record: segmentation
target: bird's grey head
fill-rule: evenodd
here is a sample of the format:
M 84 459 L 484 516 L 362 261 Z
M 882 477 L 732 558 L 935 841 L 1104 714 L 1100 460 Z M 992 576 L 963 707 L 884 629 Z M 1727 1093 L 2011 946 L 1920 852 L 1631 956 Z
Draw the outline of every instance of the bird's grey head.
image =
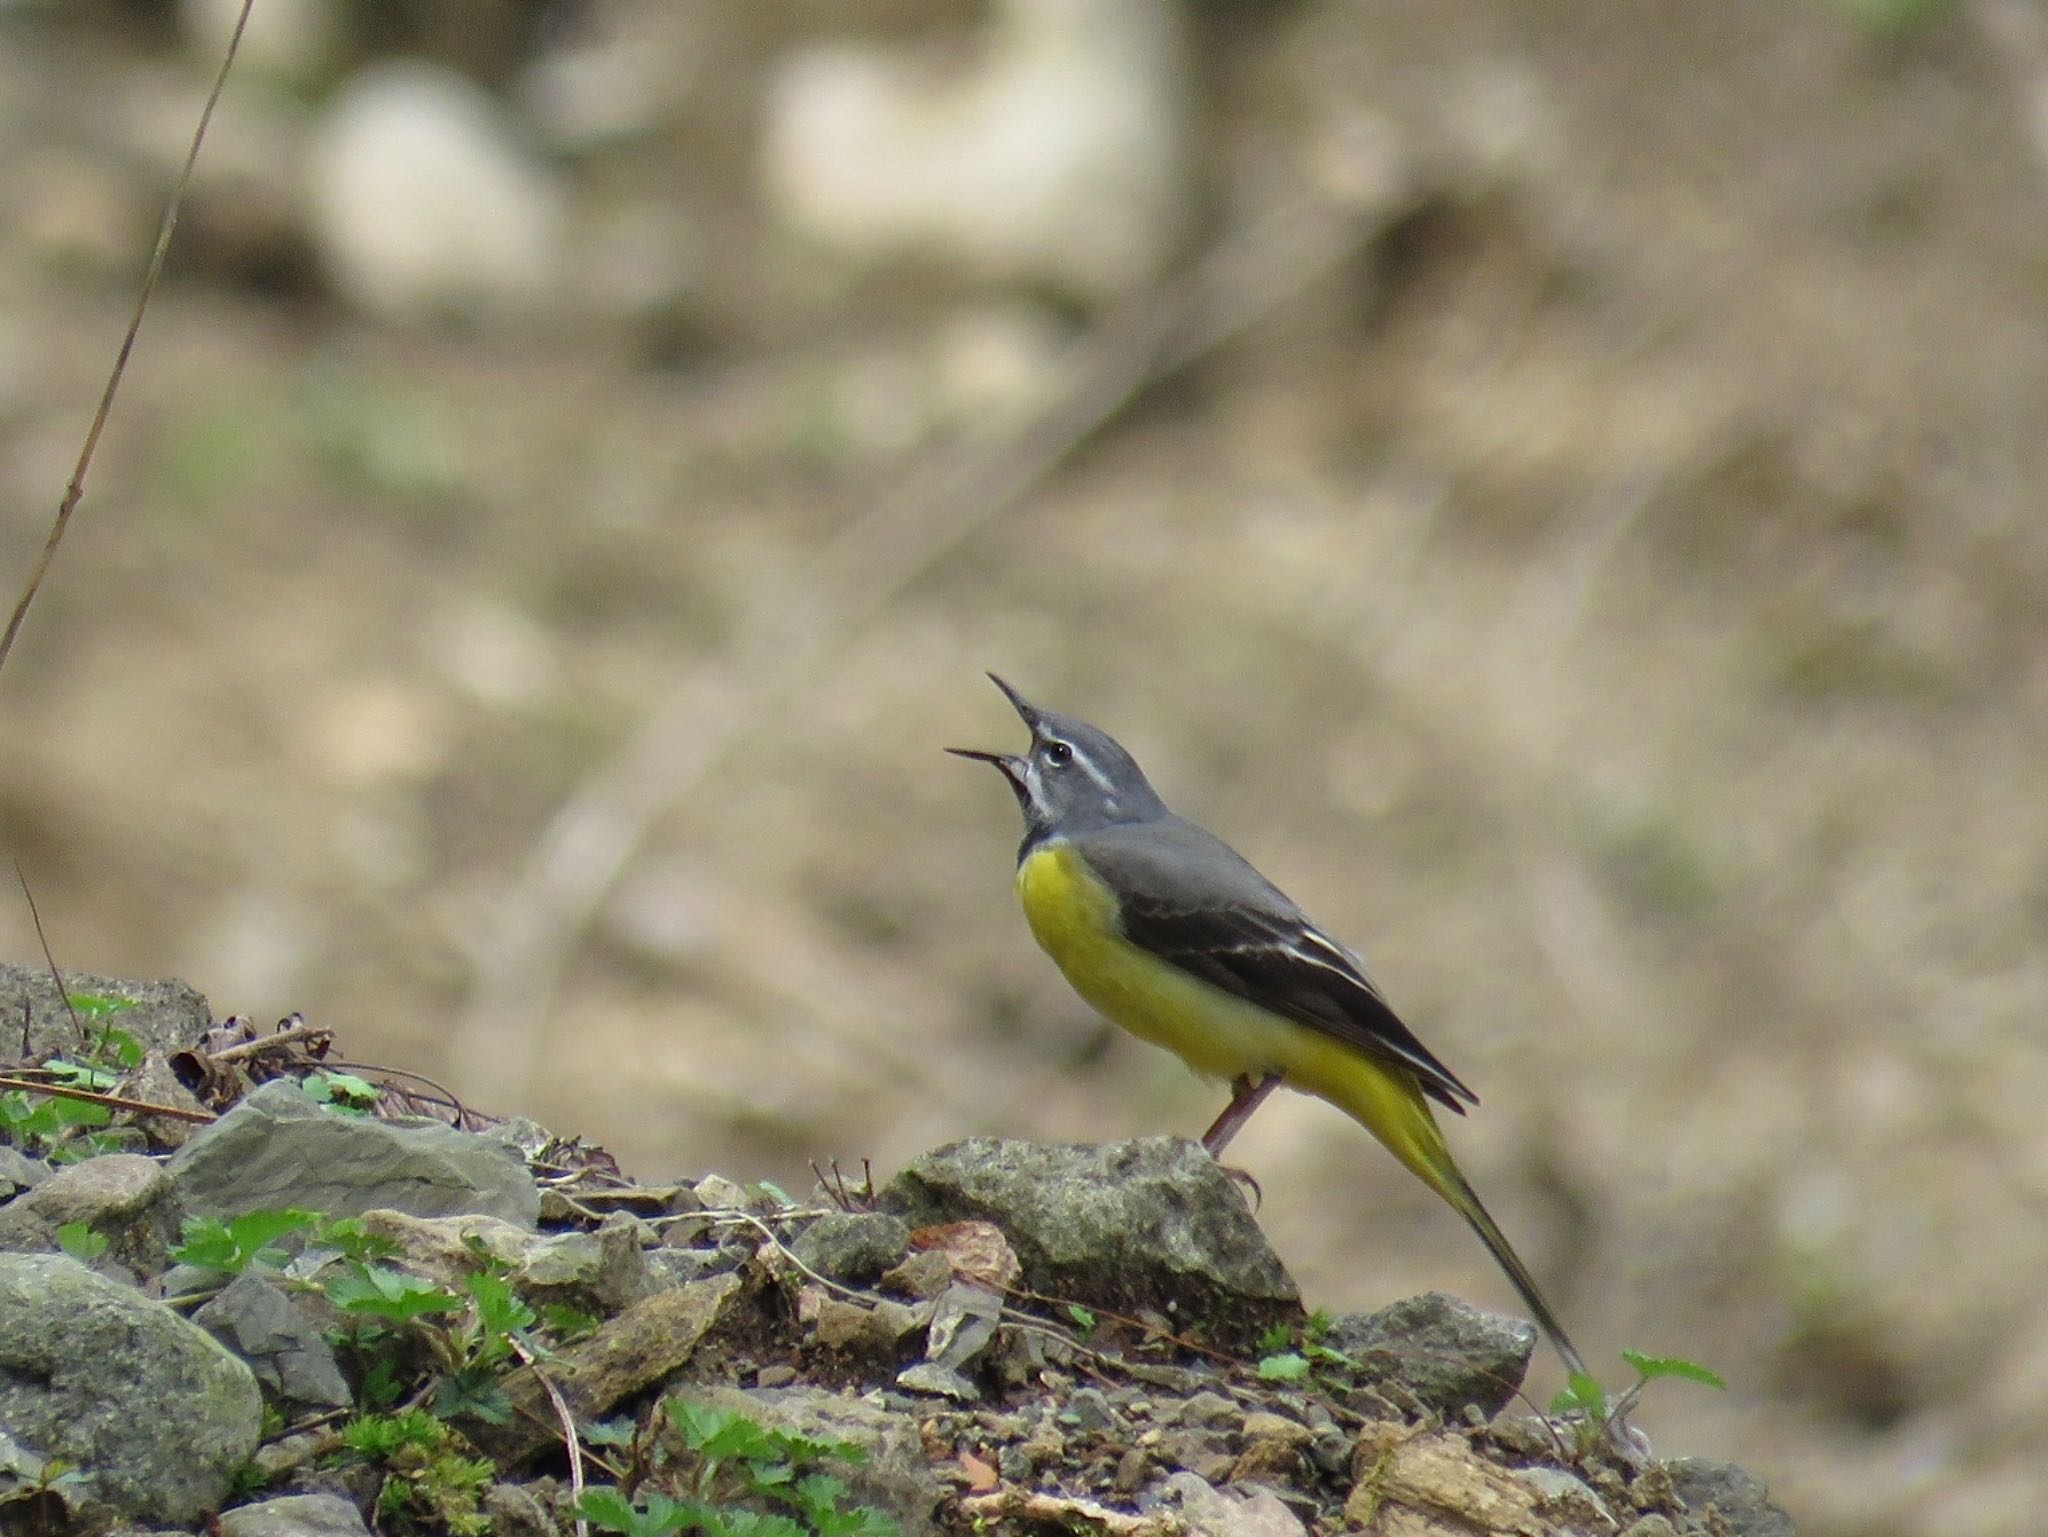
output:
M 1016 795 L 1025 820 L 1025 850 L 1047 840 L 1120 823 L 1142 821 L 1165 814 L 1168 810 L 1130 754 L 1106 732 L 1074 717 L 1034 706 L 1002 679 L 991 673 L 990 678 L 1010 701 L 1033 735 L 1028 750 L 1022 756 L 967 749 L 947 749 L 957 755 L 990 763 L 1002 772 Z

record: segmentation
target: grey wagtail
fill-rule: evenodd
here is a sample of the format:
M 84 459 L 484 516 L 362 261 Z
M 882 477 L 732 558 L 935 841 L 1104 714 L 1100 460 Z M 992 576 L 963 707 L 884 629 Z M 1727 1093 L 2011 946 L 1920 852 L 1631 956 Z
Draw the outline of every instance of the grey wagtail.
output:
M 1465 1219 L 1500 1265 L 1572 1373 L 1586 1375 L 1585 1364 L 1524 1264 L 1453 1159 L 1429 1101 L 1461 1115 L 1478 1097 L 1428 1050 L 1392 1009 L 1355 952 L 1330 937 L 1229 845 L 1167 807 L 1130 754 L 1106 732 L 1075 718 L 1033 706 L 1003 680 L 990 673 L 1032 733 L 1025 755 L 947 749 L 999 768 L 1017 797 L 1026 824 L 1015 879 L 1033 935 L 1084 999 L 1126 1031 L 1175 1053 L 1199 1074 L 1231 1081 L 1233 1098 L 1201 1140 L 1217 1156 L 1265 1097 L 1283 1083 L 1318 1097 L 1350 1115 Z

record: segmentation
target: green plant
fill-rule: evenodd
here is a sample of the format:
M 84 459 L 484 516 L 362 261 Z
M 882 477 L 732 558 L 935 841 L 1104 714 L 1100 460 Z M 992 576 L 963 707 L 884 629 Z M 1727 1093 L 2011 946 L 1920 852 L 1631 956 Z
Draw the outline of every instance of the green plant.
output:
M 1333 1322 L 1327 1311 L 1316 1310 L 1297 1331 L 1281 1324 L 1267 1330 L 1257 1342 L 1260 1353 L 1256 1373 L 1265 1381 L 1289 1383 L 1309 1380 L 1319 1370 L 1325 1373 L 1348 1373 L 1356 1370 L 1358 1363 L 1347 1354 L 1324 1343 Z
M 818 1468 L 828 1461 L 856 1466 L 866 1455 L 852 1443 L 819 1439 L 763 1425 L 736 1410 L 670 1399 L 665 1406 L 667 1417 L 690 1454 L 690 1465 L 678 1469 L 677 1493 L 645 1488 L 632 1498 L 616 1488 L 589 1491 L 577 1511 L 597 1528 L 631 1537 L 665 1537 L 684 1530 L 700 1530 L 712 1537 L 899 1537 L 897 1522 L 869 1506 L 847 1506 L 848 1485 Z
M 253 1266 L 279 1269 L 289 1258 L 275 1243 L 288 1235 L 313 1227 L 321 1219 L 316 1213 L 295 1209 L 248 1212 L 224 1221 L 213 1217 L 187 1217 L 182 1224 L 182 1241 L 169 1251 L 172 1259 L 183 1265 L 230 1274 L 239 1274 Z
M 111 1241 L 107 1235 L 99 1232 L 82 1220 L 61 1224 L 55 1233 L 61 1251 L 80 1263 L 89 1265 L 106 1253 Z
M 345 1114 L 361 1116 L 367 1115 L 377 1102 L 382 1091 L 376 1084 L 353 1074 L 329 1071 L 317 1071 L 307 1075 L 300 1083 L 301 1090 L 313 1101 Z
M 380 1530 L 399 1533 L 449 1532 L 454 1537 L 486 1537 L 491 1526 L 481 1507 L 482 1497 L 497 1477 L 497 1468 L 489 1459 L 467 1455 L 470 1448 L 439 1417 L 416 1408 L 399 1413 L 360 1416 L 343 1427 L 340 1440 L 349 1453 L 385 1469 L 376 1504 Z
M 1725 1389 L 1726 1381 L 1709 1368 L 1681 1357 L 1655 1357 L 1626 1348 L 1620 1355 L 1637 1373 L 1637 1380 L 1618 1397 L 1611 1397 L 1602 1382 L 1588 1374 L 1576 1372 L 1553 1398 L 1550 1408 L 1552 1415 L 1572 1421 L 1581 1454 L 1589 1451 L 1623 1421 L 1650 1382 L 1662 1379 L 1683 1380 L 1718 1389 Z

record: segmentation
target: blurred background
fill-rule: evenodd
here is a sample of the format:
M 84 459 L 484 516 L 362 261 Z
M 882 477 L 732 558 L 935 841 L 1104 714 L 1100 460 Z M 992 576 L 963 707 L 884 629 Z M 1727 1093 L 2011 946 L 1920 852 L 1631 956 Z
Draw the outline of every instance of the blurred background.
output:
M 1202 1129 L 1222 1092 L 1094 1021 L 1032 947 L 1009 889 L 1017 814 L 997 776 L 938 751 L 1023 740 L 983 667 L 1122 736 L 1172 802 L 1222 831 L 1370 960 L 1395 1003 L 1484 1100 L 1453 1144 L 1596 1362 L 1624 1345 L 1713 1364 L 1731 1391 L 1658 1388 L 1642 1418 L 1660 1449 L 1748 1461 L 1812 1535 L 2038 1533 L 2048 1404 L 2048 778 L 2048 22 L 2024 0 L 979 0 L 260 0 L 85 504 L 0 687 L 0 847 L 24 869 L 64 965 L 195 983 L 223 1015 L 307 1012 L 347 1048 L 608 1145 L 643 1179 L 719 1170 L 807 1189 L 811 1159 L 878 1173 L 962 1134 L 1098 1139 Z M 64 485 L 235 6 L 227 0 L 0 2 L 0 555 L 23 580 Z M 1283 1097 L 1234 1146 L 1311 1304 L 1354 1310 L 1435 1286 L 1509 1308 L 1509 1289 L 1459 1222 L 1334 1111 Z M 1 899 L 0 950 L 37 954 L 24 904 Z

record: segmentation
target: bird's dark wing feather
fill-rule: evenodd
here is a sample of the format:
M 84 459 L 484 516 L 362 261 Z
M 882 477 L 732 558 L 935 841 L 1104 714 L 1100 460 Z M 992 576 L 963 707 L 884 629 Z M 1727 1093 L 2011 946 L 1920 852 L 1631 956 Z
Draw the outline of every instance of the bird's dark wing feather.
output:
M 1076 839 L 1077 850 L 1120 897 L 1121 929 L 1133 943 L 1218 988 L 1412 1071 L 1425 1093 L 1459 1114 L 1478 1097 L 1430 1052 L 1391 1008 L 1354 953 L 1319 930 L 1295 904 L 1224 843 L 1194 824 L 1174 818 L 1135 829 L 1109 828 Z

